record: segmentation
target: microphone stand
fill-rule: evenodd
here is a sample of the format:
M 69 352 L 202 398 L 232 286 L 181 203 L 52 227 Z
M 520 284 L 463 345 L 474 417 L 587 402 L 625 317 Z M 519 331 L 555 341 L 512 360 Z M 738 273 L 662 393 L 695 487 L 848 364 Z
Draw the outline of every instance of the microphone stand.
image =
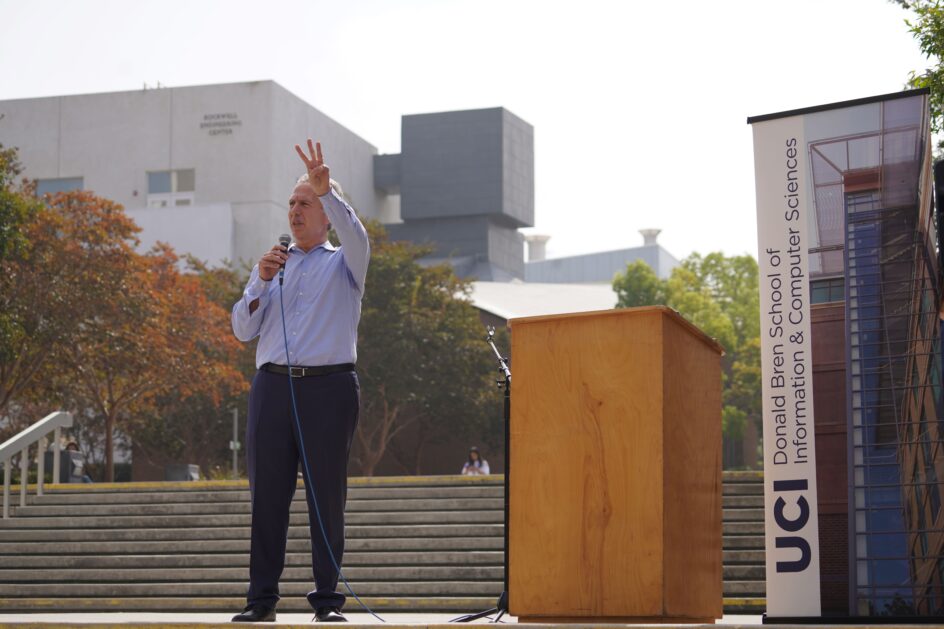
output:
M 504 475 L 504 584 L 503 591 L 494 607 L 487 610 L 458 617 L 448 622 L 470 622 L 490 615 L 494 613 L 498 614 L 492 622 L 497 624 L 508 609 L 509 559 L 509 546 L 508 542 L 509 518 L 510 441 L 511 373 L 508 365 L 507 358 L 502 356 L 494 342 L 495 327 L 486 325 L 487 334 L 486 341 L 492 349 L 499 364 L 498 370 L 502 377 L 496 381 L 498 388 L 504 390 L 504 427 L 505 439 L 504 460 L 505 464 Z

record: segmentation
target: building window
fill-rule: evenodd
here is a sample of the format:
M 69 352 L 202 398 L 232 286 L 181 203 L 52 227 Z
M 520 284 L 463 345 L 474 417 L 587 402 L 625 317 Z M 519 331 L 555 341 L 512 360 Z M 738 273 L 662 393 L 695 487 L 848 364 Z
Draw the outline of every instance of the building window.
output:
M 928 484 L 927 490 L 931 511 L 932 523 L 936 521 L 938 513 L 940 509 L 940 490 L 933 458 L 932 447 L 928 430 L 928 425 L 924 408 L 922 407 L 920 422 L 920 437 L 924 463 L 925 479 Z
M 928 383 L 931 389 L 933 402 L 933 407 L 938 423 L 938 431 L 939 439 L 944 433 L 944 412 L 942 412 L 942 392 L 940 366 L 941 357 L 940 350 L 940 339 L 936 339 L 931 345 L 932 350 L 928 360 L 929 366 Z
M 811 304 L 834 302 L 844 300 L 844 278 L 831 278 L 827 279 L 814 280 L 810 282 L 811 292 Z
M 928 541 L 926 515 L 924 500 L 923 483 L 919 469 L 919 464 L 916 456 L 913 471 L 913 487 L 917 517 L 916 522 L 918 531 L 918 539 L 920 543 L 920 557 L 927 557 L 928 551 Z
M 195 169 L 181 169 L 180 170 L 158 171 L 148 171 L 148 189 L 147 206 L 154 208 L 176 206 L 188 206 L 193 204 L 195 188 Z
M 82 190 L 84 187 L 83 177 L 73 177 L 69 178 L 60 178 L 38 179 L 36 191 L 37 196 L 41 197 L 47 194 L 53 194 L 75 190 Z
M 939 583 L 939 587 L 944 587 L 944 559 L 938 558 L 936 562 L 936 569 Z

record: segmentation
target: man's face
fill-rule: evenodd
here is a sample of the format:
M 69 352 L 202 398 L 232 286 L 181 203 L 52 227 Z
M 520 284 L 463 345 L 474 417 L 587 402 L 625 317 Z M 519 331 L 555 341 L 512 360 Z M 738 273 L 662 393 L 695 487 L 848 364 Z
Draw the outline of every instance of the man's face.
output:
M 321 202 L 317 197 L 311 185 L 307 183 L 300 183 L 294 189 L 289 201 L 289 211 L 288 215 L 290 226 L 295 242 L 304 249 L 323 243 L 327 238 L 329 220 L 324 212 Z

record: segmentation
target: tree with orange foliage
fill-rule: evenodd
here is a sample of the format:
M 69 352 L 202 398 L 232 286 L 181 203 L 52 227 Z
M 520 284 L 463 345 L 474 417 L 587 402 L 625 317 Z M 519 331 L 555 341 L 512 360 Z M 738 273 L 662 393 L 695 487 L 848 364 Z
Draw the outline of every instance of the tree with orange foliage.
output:
M 235 366 L 239 345 L 229 333 L 228 312 L 208 300 L 199 277 L 180 273 L 176 255 L 165 245 L 144 256 L 135 253 L 137 227 L 120 205 L 83 190 L 53 195 L 38 203 L 27 186 L 15 190 L 11 182 L 16 173 L 15 153 L 0 152 L 0 203 L 3 207 L 5 255 L 0 256 L 0 311 L 3 315 L 0 361 L 0 416 L 5 420 L 1 431 L 10 435 L 57 406 L 73 409 L 81 423 L 102 423 L 106 480 L 114 479 L 114 439 L 119 422 L 127 433 L 146 418 L 161 423 L 164 414 L 160 406 L 198 398 L 205 404 L 221 408 L 246 389 L 246 382 Z
M 114 481 L 114 437 L 119 421 L 126 424 L 125 430 L 134 435 L 136 424 L 143 433 L 147 428 L 142 421 L 162 422 L 164 410 L 158 403 L 170 399 L 184 404 L 191 399 L 201 398 L 219 409 L 225 399 L 246 389 L 246 381 L 235 367 L 239 345 L 229 332 L 228 313 L 207 299 L 199 279 L 179 272 L 177 257 L 169 247 L 160 245 L 146 256 L 134 256 L 129 263 L 122 287 L 85 319 L 72 344 L 60 353 L 60 364 L 68 368 L 60 386 L 68 388 L 74 401 L 83 401 L 104 420 L 105 481 Z
M 25 202 L 35 203 L 36 207 L 29 220 L 19 227 L 20 237 L 24 243 L 20 253 L 0 260 L 0 308 L 5 320 L 4 352 L 0 352 L 0 413 L 9 419 L 4 432 L 12 432 L 37 419 L 34 415 L 19 417 L 17 411 L 49 383 L 41 377 L 61 350 L 72 345 L 75 338 L 101 305 L 123 290 L 134 255 L 135 235 L 138 229 L 118 205 L 85 192 L 74 192 L 55 196 L 45 205 L 30 201 L 28 189 L 14 192 Z M 4 192 L 12 192 L 8 185 Z
M 189 322 L 181 328 L 202 328 L 195 354 L 201 356 L 210 368 L 206 372 L 192 371 L 193 375 L 205 380 L 200 386 L 191 388 L 185 396 L 177 388 L 157 395 L 150 411 L 137 414 L 131 426 L 135 449 L 134 457 L 143 457 L 152 464 L 162 464 L 170 460 L 199 464 L 204 477 L 212 475 L 215 469 L 224 466 L 232 454 L 228 447 L 232 428 L 230 411 L 234 408 L 244 409 L 247 405 L 248 383 L 255 371 L 254 344 L 243 345 L 232 336 L 227 307 L 241 294 L 248 272 L 242 273 L 231 267 L 210 268 L 190 256 L 187 261 L 188 273 L 178 276 L 178 282 L 186 282 L 195 302 L 201 304 L 197 313 L 205 320 Z

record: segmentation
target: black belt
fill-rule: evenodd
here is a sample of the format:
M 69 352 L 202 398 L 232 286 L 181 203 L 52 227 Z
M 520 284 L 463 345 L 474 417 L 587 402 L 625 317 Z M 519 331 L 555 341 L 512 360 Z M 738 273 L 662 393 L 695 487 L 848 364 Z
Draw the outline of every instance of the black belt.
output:
M 261 369 L 269 372 L 284 375 L 291 373 L 291 377 L 305 377 L 325 375 L 336 373 L 355 371 L 355 364 L 349 363 L 330 365 L 306 367 L 300 366 L 292 366 L 290 371 L 289 367 L 272 363 L 266 363 L 262 365 Z

